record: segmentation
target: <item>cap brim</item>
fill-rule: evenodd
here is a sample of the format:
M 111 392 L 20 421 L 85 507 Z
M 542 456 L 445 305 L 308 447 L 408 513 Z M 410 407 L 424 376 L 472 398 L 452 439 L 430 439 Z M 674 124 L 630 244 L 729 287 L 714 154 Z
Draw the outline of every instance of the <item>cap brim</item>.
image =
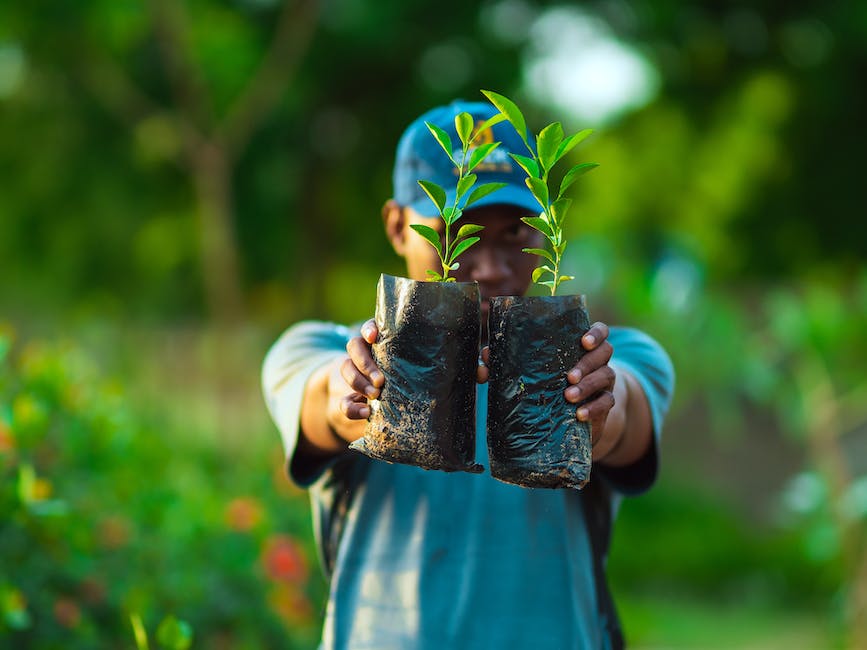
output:
M 505 205 L 516 206 L 527 211 L 527 215 L 537 215 L 541 210 L 541 206 L 528 188 L 509 184 L 483 197 L 472 204 L 469 209 L 492 205 Z M 425 196 L 407 206 L 421 216 L 431 218 L 439 216 L 436 207 L 429 197 Z M 453 205 L 457 189 L 452 188 L 446 195 L 446 205 Z

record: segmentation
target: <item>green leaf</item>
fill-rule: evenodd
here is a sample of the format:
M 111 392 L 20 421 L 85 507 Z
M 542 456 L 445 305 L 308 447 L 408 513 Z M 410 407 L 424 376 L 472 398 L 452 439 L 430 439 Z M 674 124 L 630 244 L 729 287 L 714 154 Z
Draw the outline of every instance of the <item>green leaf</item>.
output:
M 538 282 L 540 277 L 545 273 L 550 271 L 546 267 L 539 267 L 533 270 L 532 277 L 532 282 Z
M 133 630 L 134 637 L 136 644 L 137 650 L 148 650 L 149 648 L 147 633 L 142 622 L 141 617 L 137 612 L 130 615 L 130 620 Z
M 475 183 L 478 177 L 474 174 L 468 174 L 468 175 L 460 179 L 457 184 L 457 197 L 463 196 Z
M 521 252 L 537 255 L 543 257 L 552 263 L 556 262 L 550 252 L 544 249 L 534 248 L 523 248 Z
M 473 224 L 465 224 L 460 227 L 456 236 L 456 241 L 473 234 L 479 232 L 484 229 L 484 226 Z
M 551 205 L 551 209 L 550 211 L 554 219 L 555 230 L 562 230 L 562 225 L 565 217 L 572 203 L 572 198 L 559 198 Z
M 541 285 L 546 286 L 552 289 L 552 296 L 556 286 L 554 282 L 555 281 L 542 281 L 538 283 Z
M 435 271 L 431 270 L 427 270 L 426 272 L 427 276 L 433 280 L 438 281 L 442 281 L 443 279 L 441 274 Z
M 464 207 L 468 207 L 475 202 L 488 195 L 506 186 L 506 183 L 498 182 L 492 182 L 490 183 L 486 183 L 476 187 L 470 195 Z
M 452 206 L 448 206 L 443 211 L 443 218 L 448 225 L 450 225 L 459 219 L 463 215 L 463 210 L 459 208 Z
M 554 248 L 555 252 L 558 256 L 562 256 L 566 248 L 567 242 L 563 240 L 560 244 L 555 246 Z
M 558 161 L 577 145 L 593 133 L 593 129 L 584 129 L 584 130 L 569 136 L 562 141 L 558 147 L 555 155 L 554 164 Z
M 446 202 L 446 193 L 444 189 L 437 184 L 430 181 L 423 180 L 419 180 L 418 183 L 436 206 L 439 212 L 442 213 Z
M 452 155 L 453 149 L 451 139 L 449 134 L 441 128 L 429 122 L 425 122 L 425 123 L 429 130 L 446 153 L 451 161 L 455 162 Z
M 539 162 L 544 170 L 550 170 L 555 163 L 557 150 L 563 139 L 563 130 L 560 122 L 554 122 L 543 129 L 537 137 L 537 154 Z
M 178 619 L 173 616 L 169 616 L 164 619 L 157 628 L 157 639 L 160 644 L 171 650 L 187 650 L 190 646 L 192 642 L 193 634 L 191 626 L 187 623 Z
M 455 118 L 455 127 L 458 135 L 464 148 L 468 146 L 473 127 L 473 118 L 468 112 L 461 112 Z
M 470 237 L 457 243 L 451 255 L 451 259 L 450 261 L 455 259 L 470 247 L 479 241 L 481 239 L 478 237 Z
M 495 142 L 493 143 L 487 143 L 475 148 L 471 153 L 468 167 L 468 171 L 471 171 L 479 164 L 495 149 L 499 146 L 500 142 Z
M 483 90 L 481 91 L 496 108 L 502 112 L 511 123 L 520 137 L 529 148 L 527 136 L 526 122 L 522 113 L 515 103 L 506 97 L 495 92 Z
M 459 262 L 454 262 L 449 266 L 449 270 L 454 271 L 459 269 L 461 267 L 460 266 Z
M 510 156 L 518 163 L 528 176 L 540 177 L 538 165 L 534 159 L 529 157 L 518 154 L 510 153 Z
M 410 224 L 411 228 L 424 238 L 437 250 L 438 254 L 441 254 L 441 247 L 440 236 L 438 232 L 432 228 L 428 226 L 420 224 Z
M 533 177 L 526 177 L 525 183 L 544 210 L 548 210 L 548 189 L 546 183 L 540 179 Z
M 559 279 L 558 284 L 561 282 L 572 280 L 574 279 L 574 276 L 568 275 L 561 275 Z
M 549 239 L 553 237 L 553 234 L 548 223 L 542 217 L 521 217 L 522 222 L 523 221 L 535 229 L 543 233 Z
M 598 163 L 582 163 L 572 167 L 564 177 L 561 183 L 558 197 L 563 195 L 568 188 L 582 175 L 599 166 Z
M 501 122 L 506 120 L 506 116 L 502 113 L 498 113 L 492 117 L 487 120 L 479 126 L 473 134 L 470 142 L 474 141 L 478 136 L 488 129 Z

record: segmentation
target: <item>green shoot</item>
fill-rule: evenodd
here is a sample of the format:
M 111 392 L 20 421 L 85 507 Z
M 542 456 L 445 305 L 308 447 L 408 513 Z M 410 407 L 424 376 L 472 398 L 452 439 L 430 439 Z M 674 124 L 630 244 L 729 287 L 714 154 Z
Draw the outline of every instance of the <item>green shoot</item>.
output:
M 530 155 L 509 154 L 527 174 L 525 182 L 542 209 L 538 216 L 521 218 L 525 223 L 542 233 L 549 243 L 550 249 L 526 248 L 522 252 L 538 255 L 548 262 L 535 269 L 532 275 L 532 281 L 550 288 L 552 297 L 561 283 L 575 278 L 560 273 L 561 262 L 567 243 L 563 236 L 563 222 L 573 200 L 565 196 L 567 190 L 579 177 L 597 167 L 598 163 L 579 163 L 570 168 L 564 176 L 554 198 L 549 185 L 549 171 L 576 146 L 592 133 L 592 129 L 586 129 L 566 137 L 560 122 L 555 122 L 547 126 L 535 137 L 535 150 L 529 140 L 524 116 L 514 102 L 500 94 L 485 90 L 481 91 L 499 111 L 501 115 L 511 123 L 523 141 Z M 549 275 L 549 279 L 539 280 Z
M 446 189 L 432 182 L 419 179 L 419 184 L 437 208 L 439 214 L 445 225 L 443 235 L 427 225 L 411 224 L 411 228 L 427 240 L 436 249 L 441 265 L 441 272 L 428 269 L 427 274 L 430 279 L 436 281 L 456 281 L 448 274 L 460 267 L 457 257 L 481 239 L 474 235 L 484 228 L 474 224 L 463 224 L 452 238 L 451 226 L 462 216 L 464 210 L 483 197 L 503 187 L 506 183 L 485 183 L 475 187 L 477 176 L 473 171 L 500 143 L 493 142 L 472 146 L 478 136 L 494 125 L 504 120 L 504 116 L 498 114 L 476 127 L 471 114 L 464 112 L 455 116 L 455 127 L 461 143 L 461 151 L 459 157 L 453 148 L 450 135 L 443 129 L 426 121 L 427 127 L 457 170 L 456 199 L 448 206 Z

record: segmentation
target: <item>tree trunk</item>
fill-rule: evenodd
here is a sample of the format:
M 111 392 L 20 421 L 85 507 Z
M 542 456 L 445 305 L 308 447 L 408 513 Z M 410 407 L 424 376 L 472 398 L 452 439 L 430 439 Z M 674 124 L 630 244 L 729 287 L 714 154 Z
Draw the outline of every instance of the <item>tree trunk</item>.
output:
M 243 320 L 244 310 L 240 274 L 238 248 L 233 222 L 232 179 L 230 164 L 223 148 L 214 142 L 206 141 L 198 147 L 191 157 L 191 171 L 194 187 L 199 228 L 201 269 L 206 302 L 209 312 L 220 329 L 232 329 Z

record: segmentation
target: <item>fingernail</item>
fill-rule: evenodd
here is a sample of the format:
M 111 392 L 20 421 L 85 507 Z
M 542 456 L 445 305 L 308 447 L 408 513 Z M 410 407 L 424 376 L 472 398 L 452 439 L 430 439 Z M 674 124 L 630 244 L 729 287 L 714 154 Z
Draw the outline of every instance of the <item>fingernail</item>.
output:
M 362 329 L 362 335 L 365 339 L 369 339 L 371 336 L 373 332 L 373 328 L 372 327 L 368 325 L 369 326 L 364 326 Z
M 577 411 L 577 416 L 579 421 L 584 421 L 588 420 L 589 416 L 589 412 L 587 408 L 582 408 Z
M 582 374 L 580 370 L 575 368 L 568 373 L 568 377 L 569 381 L 576 384 L 581 380 Z
M 566 389 L 566 395 L 568 400 L 573 401 L 578 401 L 581 392 L 579 386 L 571 386 Z
M 595 337 L 589 334 L 584 336 L 584 342 L 586 347 L 589 347 L 594 345 L 596 341 Z
M 362 418 L 366 418 L 370 417 L 370 411 L 369 407 L 361 407 L 359 410 L 359 414 Z
M 375 387 L 371 386 L 367 386 L 365 390 L 365 394 L 369 399 L 373 399 L 377 397 L 379 393 L 379 392 Z
M 371 374 L 370 379 L 376 384 L 380 384 L 384 381 L 384 377 L 382 373 L 378 370 L 374 370 Z

